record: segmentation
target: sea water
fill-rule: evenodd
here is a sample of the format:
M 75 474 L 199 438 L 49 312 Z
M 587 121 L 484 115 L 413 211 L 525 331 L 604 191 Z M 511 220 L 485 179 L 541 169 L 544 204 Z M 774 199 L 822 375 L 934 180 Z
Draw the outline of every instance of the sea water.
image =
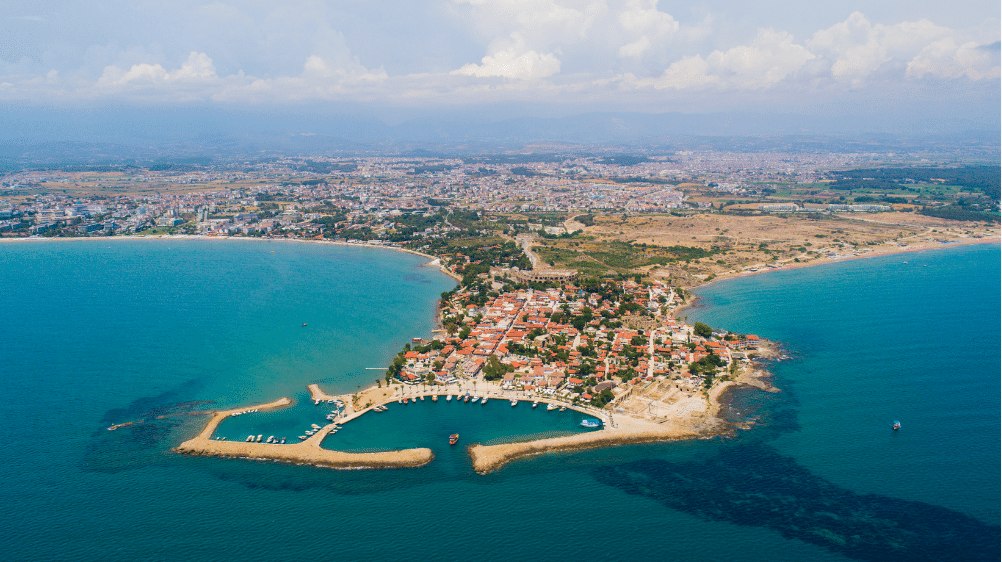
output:
M 251 414 L 233 420 L 251 424 L 255 415 L 296 430 L 323 411 L 308 401 L 304 385 L 317 381 L 329 392 L 350 392 L 372 382 L 402 344 L 431 331 L 436 297 L 454 283 L 414 256 L 386 251 L 279 242 L 154 240 L 87 242 L 26 242 L 0 245 L 0 387 L 6 400 L 0 419 L 6 459 L 0 466 L 0 548 L 10 560 L 395 559 L 805 560 L 999 559 L 999 254 L 997 244 L 856 261 L 728 281 L 698 290 L 707 306 L 686 313 L 707 323 L 780 341 L 794 359 L 773 364 L 778 395 L 742 390 L 730 394 L 728 415 L 759 420 L 753 429 L 728 438 L 614 448 L 521 459 L 486 477 L 472 473 L 462 447 L 516 435 L 572 433 L 579 415 L 493 400 L 486 405 L 427 400 L 365 415 L 328 440 L 349 449 L 433 446 L 437 459 L 418 470 L 337 471 L 252 461 L 177 456 L 169 447 L 198 432 L 209 408 L 247 406 L 289 395 L 299 403 L 282 414 Z M 109 432 L 106 425 L 143 417 L 152 422 Z M 460 445 L 448 447 L 445 433 L 460 432 Z M 901 432 L 888 428 L 893 418 L 902 420 Z

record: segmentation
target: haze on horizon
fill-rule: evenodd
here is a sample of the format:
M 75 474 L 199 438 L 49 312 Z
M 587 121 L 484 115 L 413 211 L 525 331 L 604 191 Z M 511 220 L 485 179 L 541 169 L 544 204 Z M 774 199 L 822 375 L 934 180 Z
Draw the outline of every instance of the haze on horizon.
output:
M 775 0 L 682 2 L 670 0 L 442 0 L 383 3 L 309 0 L 290 2 L 182 0 L 141 4 L 112 0 L 87 5 L 61 0 L 10 0 L 0 27 L 0 103 L 8 117 L 0 119 L 0 138 L 25 140 L 56 135 L 81 114 L 97 121 L 146 112 L 144 120 L 193 122 L 205 115 L 224 115 L 231 131 L 241 130 L 239 120 L 270 115 L 273 129 L 324 135 L 326 117 L 351 115 L 358 130 L 373 122 L 394 128 L 409 122 L 441 121 L 443 140 L 471 123 L 529 120 L 544 130 L 556 119 L 585 114 L 663 114 L 685 116 L 685 131 L 706 130 L 715 134 L 729 130 L 745 134 L 758 128 L 801 132 L 856 131 L 929 134 L 1000 130 L 1000 5 L 987 2 L 893 1 L 875 5 L 857 0 L 837 0 L 817 6 Z

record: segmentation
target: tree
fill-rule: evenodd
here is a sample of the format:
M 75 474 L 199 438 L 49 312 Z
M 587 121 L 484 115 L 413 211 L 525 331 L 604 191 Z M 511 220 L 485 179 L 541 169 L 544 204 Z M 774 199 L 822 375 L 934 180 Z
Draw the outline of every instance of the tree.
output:
M 712 328 L 706 324 L 701 322 L 696 322 L 693 326 L 694 331 L 696 335 L 704 338 L 708 338 L 712 336 Z
M 514 371 L 514 366 L 503 364 L 496 355 L 490 355 L 482 370 L 485 380 L 492 381 L 501 379 L 506 373 Z

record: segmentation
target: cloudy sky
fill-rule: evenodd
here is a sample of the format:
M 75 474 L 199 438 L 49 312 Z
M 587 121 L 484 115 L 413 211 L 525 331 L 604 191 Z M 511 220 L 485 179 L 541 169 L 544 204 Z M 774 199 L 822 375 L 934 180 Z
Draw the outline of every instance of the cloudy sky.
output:
M 998 2 L 924 0 L 795 2 L 780 0 L 397 0 L 289 1 L 109 0 L 87 3 L 58 0 L 5 0 L 0 30 L 0 102 L 63 107 L 92 102 L 138 104 L 207 104 L 228 107 L 352 103 L 394 108 L 471 107 L 488 104 L 559 107 L 568 114 L 578 111 L 708 112 L 739 109 L 777 110 L 786 107 L 890 106 L 906 102 L 922 108 L 967 112 L 970 119 L 988 119 L 997 129 L 1000 74 L 1000 7 Z

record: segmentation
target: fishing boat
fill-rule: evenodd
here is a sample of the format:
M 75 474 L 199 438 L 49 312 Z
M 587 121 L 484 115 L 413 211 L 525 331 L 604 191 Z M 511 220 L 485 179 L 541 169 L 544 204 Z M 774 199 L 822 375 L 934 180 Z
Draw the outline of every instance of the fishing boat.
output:
M 458 442 L 459 438 L 459 434 L 451 434 L 449 438 L 449 443 L 450 445 L 454 445 Z
M 599 427 L 602 425 L 601 421 L 594 419 L 587 419 L 580 422 L 581 427 L 594 428 Z
M 892 425 L 892 430 L 899 430 L 901 427 L 901 422 L 897 420 L 895 420 Z
M 464 402 L 469 402 L 470 398 L 469 394 L 468 394 L 464 396 Z
M 546 409 L 548 410 L 546 411 L 551 411 L 559 408 L 558 407 L 558 406 L 552 403 L 548 403 Z

